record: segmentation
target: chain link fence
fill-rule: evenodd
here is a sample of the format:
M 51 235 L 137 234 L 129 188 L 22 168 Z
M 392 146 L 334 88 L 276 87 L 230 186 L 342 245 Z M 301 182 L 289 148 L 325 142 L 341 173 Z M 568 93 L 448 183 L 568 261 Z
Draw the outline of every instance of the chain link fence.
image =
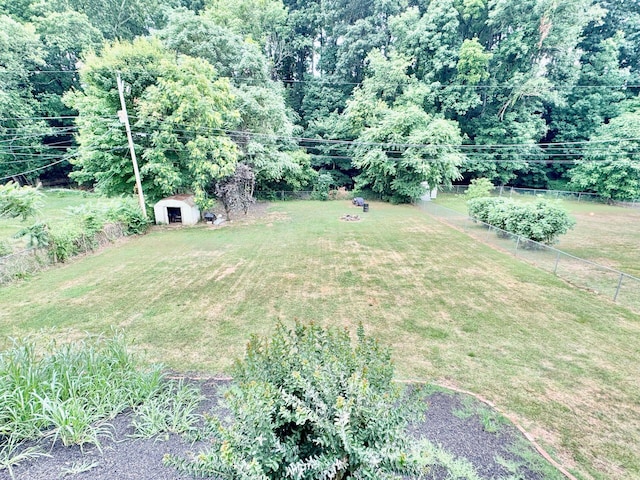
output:
M 299 200 L 308 200 L 312 199 L 312 191 L 259 191 L 255 193 L 256 197 L 260 200 L 284 201 Z
M 25 250 L 8 255 L 0 257 L 0 285 L 2 285 L 18 279 L 24 278 L 45 268 L 50 262 L 46 252 L 33 248 Z
M 473 219 L 463 213 L 442 206 L 430 201 L 421 201 L 418 205 L 425 212 L 458 228 L 474 238 L 505 251 L 542 269 L 550 272 L 579 287 L 607 297 L 618 303 L 636 311 L 640 311 L 640 279 L 620 271 L 572 255 L 557 249 L 512 233 Z
M 60 261 L 56 256 L 55 250 L 50 248 L 31 248 L 0 257 L 0 286 L 16 280 L 22 279 Z M 94 251 L 99 248 L 114 242 L 118 239 L 126 236 L 126 227 L 122 224 L 118 222 L 107 224 L 103 226 L 102 230 L 96 233 L 92 236 L 80 235 L 72 241 L 76 255 Z
M 505 186 L 494 187 L 493 196 L 512 197 L 520 195 L 529 196 L 540 196 L 551 199 L 562 199 L 583 202 L 608 203 L 607 200 L 594 193 L 556 190 L 536 189 Z M 464 194 L 470 185 L 452 185 L 450 186 L 440 186 L 437 190 L 447 193 Z M 619 202 L 613 202 L 614 204 L 622 206 L 640 208 L 640 199 L 636 199 L 631 201 Z

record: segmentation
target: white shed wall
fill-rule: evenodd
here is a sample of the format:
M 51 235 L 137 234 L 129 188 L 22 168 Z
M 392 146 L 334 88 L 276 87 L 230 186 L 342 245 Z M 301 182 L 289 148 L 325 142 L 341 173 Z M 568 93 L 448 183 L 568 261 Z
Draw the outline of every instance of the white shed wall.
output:
M 191 206 L 186 202 L 174 199 L 164 199 L 154 205 L 154 212 L 156 220 L 156 224 L 168 224 L 169 220 L 167 207 L 180 208 L 183 225 L 195 225 L 200 219 L 200 212 L 198 206 Z

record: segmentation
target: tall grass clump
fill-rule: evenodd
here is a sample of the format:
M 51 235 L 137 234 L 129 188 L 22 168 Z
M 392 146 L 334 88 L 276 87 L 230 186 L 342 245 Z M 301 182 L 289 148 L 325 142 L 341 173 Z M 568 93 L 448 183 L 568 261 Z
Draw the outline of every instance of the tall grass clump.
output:
M 9 469 L 19 459 L 24 459 L 26 453 L 19 448 L 21 442 L 50 436 L 54 443 L 59 440 L 64 445 L 82 445 L 89 443 L 100 446 L 100 436 L 109 432 L 107 421 L 127 408 L 140 404 L 158 391 L 161 383 L 161 372 L 159 366 L 143 369 L 137 359 L 129 352 L 127 343 L 121 333 L 109 338 L 100 337 L 58 346 L 54 341 L 41 350 L 32 340 L 15 340 L 11 348 L 0 354 L 0 446 L 0 469 Z
M 421 470 L 421 461 L 418 454 L 413 451 L 406 433 L 407 411 L 400 407 L 400 389 L 392 382 L 393 368 L 389 352 L 359 329 L 357 342 L 354 347 L 347 331 L 339 329 L 324 329 L 318 326 L 298 324 L 292 331 L 279 324 L 272 339 L 251 338 L 244 359 L 235 365 L 235 385 L 227 393 L 226 400 L 236 421 L 227 427 L 219 419 L 211 418 L 212 447 L 190 460 L 168 456 L 164 462 L 199 476 L 213 476 L 223 479 L 296 479 L 300 480 L 373 478 L 378 479 L 402 478 L 401 474 L 416 474 Z
M 149 438 L 162 434 L 168 435 L 170 433 L 181 434 L 196 433 L 196 424 L 201 417 L 195 410 L 203 399 L 200 389 L 193 385 L 185 384 L 183 380 L 176 382 L 165 382 L 157 395 L 136 408 L 132 424 L 135 430 L 134 437 Z

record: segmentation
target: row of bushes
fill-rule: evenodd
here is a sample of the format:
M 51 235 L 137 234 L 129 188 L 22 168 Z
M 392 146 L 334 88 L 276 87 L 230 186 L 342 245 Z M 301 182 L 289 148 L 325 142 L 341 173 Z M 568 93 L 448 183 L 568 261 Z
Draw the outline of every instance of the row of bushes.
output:
M 149 221 L 136 206 L 128 202 L 123 202 L 114 207 L 103 208 L 82 206 L 71 210 L 64 226 L 52 228 L 45 222 L 38 222 L 19 231 L 17 236 L 27 236 L 30 247 L 45 248 L 52 262 L 56 263 L 65 261 L 74 256 L 84 252 L 91 251 L 122 236 L 145 233 L 149 225 Z
M 467 202 L 468 212 L 473 219 L 483 222 L 513 234 L 548 245 L 556 244 L 559 236 L 565 233 L 574 226 L 575 222 L 564 209 L 555 203 L 540 199 L 533 203 L 522 203 L 499 197 L 483 197 L 471 199 Z
M 145 233 L 150 223 L 135 204 L 124 201 L 112 207 L 90 207 L 84 206 L 70 209 L 64 223 L 52 227 L 44 221 L 38 221 L 20 230 L 15 237 L 27 237 L 30 250 L 14 253 L 14 247 L 8 242 L 0 240 L 0 285 L 32 274 L 44 268 L 51 263 L 64 262 L 76 255 L 94 250 L 123 236 Z

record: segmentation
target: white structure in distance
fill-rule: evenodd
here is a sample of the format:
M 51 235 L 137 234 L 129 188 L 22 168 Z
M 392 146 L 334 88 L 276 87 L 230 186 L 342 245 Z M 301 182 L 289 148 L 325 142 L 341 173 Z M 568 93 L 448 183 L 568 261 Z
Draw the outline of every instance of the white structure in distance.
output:
M 200 220 L 200 211 L 198 207 L 195 203 L 193 195 L 186 194 L 182 194 L 165 198 L 161 200 L 154 205 L 154 211 L 156 224 L 171 224 L 194 225 Z

